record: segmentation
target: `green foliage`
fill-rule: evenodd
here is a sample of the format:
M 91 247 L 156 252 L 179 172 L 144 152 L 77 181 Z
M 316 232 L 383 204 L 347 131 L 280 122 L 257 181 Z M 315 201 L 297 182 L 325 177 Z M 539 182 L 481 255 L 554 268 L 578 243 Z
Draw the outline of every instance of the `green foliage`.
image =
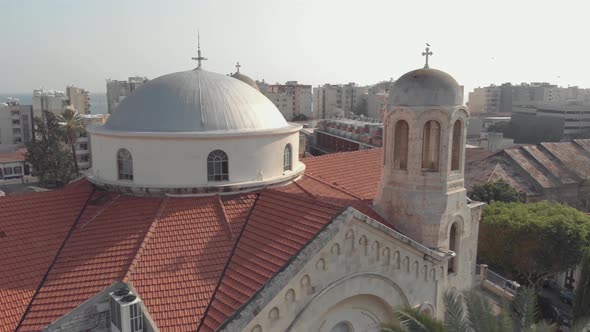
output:
M 66 184 L 75 178 L 77 175 L 70 153 L 65 147 L 62 140 L 63 136 L 60 125 L 56 117 L 51 113 L 46 111 L 44 114 L 45 120 L 38 118 L 34 119 L 36 134 L 35 139 L 26 144 L 27 152 L 25 158 L 26 162 L 31 164 L 33 168 L 33 174 L 39 178 L 41 185 L 45 186 L 50 185 L 60 186 Z
M 443 332 L 447 331 L 443 323 L 427 315 L 420 312 L 419 310 L 411 308 L 404 308 L 395 313 L 395 317 L 398 323 L 388 324 L 384 324 L 381 329 L 381 332 Z
M 505 137 L 506 135 L 506 134 L 510 132 L 510 122 L 508 121 L 501 121 L 503 122 L 498 122 L 494 123 L 487 128 L 487 131 L 490 132 L 499 133 L 503 133 Z
M 72 158 L 75 168 L 76 174 L 79 174 L 79 172 L 76 154 L 76 148 L 75 148 L 78 138 L 79 134 L 85 130 L 83 120 L 78 112 L 71 108 L 66 108 L 58 117 L 58 122 L 59 120 L 61 134 L 65 144 L 70 145 L 72 152 Z
M 464 302 L 457 295 L 447 292 L 443 298 L 446 311 L 444 324 L 431 317 L 426 316 L 415 309 L 407 308 L 396 313 L 395 317 L 398 323 L 382 325 L 381 332 L 436 332 L 440 331 L 451 332 L 503 332 L 507 331 L 528 332 L 555 331 L 556 327 L 543 321 L 538 321 L 538 309 L 536 301 L 537 296 L 534 288 L 521 288 L 511 303 L 506 303 L 503 310 L 495 314 L 489 299 L 472 289 L 463 291 Z M 581 321 L 579 330 L 572 330 L 578 332 L 588 325 Z
M 506 202 L 515 202 L 519 201 L 519 195 L 517 191 L 507 182 L 501 179 L 497 181 L 485 183 L 481 185 L 476 185 L 472 187 L 468 194 L 469 197 L 477 201 L 489 203 L 493 201 Z
M 590 317 L 590 252 L 586 252 L 584 256 L 580 267 L 581 271 L 579 280 L 577 280 L 578 286 L 575 296 L 574 311 L 574 317 L 577 318 L 586 317 Z
M 299 114 L 295 116 L 294 116 L 292 120 L 293 121 L 304 121 L 308 120 L 308 117 L 304 114 Z
M 564 271 L 576 266 L 588 246 L 590 231 L 590 218 L 576 209 L 561 204 L 544 201 L 530 204 L 493 202 L 485 208 L 480 226 L 478 248 L 478 255 L 487 263 L 498 266 L 507 271 L 513 271 L 526 278 L 530 284 L 535 284 L 537 280 L 548 274 Z
M 354 112 L 354 114 L 358 115 L 362 115 L 367 116 L 368 114 L 368 102 L 366 98 L 361 98 L 355 107 Z

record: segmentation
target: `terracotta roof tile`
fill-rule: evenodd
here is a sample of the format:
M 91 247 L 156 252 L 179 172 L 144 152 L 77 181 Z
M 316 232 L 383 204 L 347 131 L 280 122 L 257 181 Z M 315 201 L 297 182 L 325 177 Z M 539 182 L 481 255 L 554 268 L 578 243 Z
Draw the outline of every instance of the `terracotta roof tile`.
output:
M 32 193 L 27 195 L 4 197 L 0 197 L 0 252 L 2 252 L 2 266 L 0 273 L 0 331 L 14 331 L 19 321 L 58 250 L 91 192 L 91 187 L 87 183 L 83 186 L 79 186 L 74 190 L 62 190 L 50 192 Z
M 274 275 L 283 267 L 341 210 L 341 206 L 322 202 L 291 193 L 285 193 L 274 190 L 265 190 L 261 194 L 254 208 L 218 288 L 200 327 L 199 331 L 214 331 Z
M 207 317 L 203 319 L 204 329 L 221 324 L 279 270 L 345 206 L 352 206 L 385 223 L 370 207 L 380 175 L 380 149 L 372 151 L 335 155 L 309 159 L 308 174 L 297 182 L 274 190 L 265 189 L 252 210 L 257 194 L 245 194 L 219 197 L 153 198 L 128 197 L 97 191 L 85 209 L 76 227 L 55 262 L 24 320 L 21 331 L 37 330 L 51 323 L 115 282 L 127 281 L 136 289 L 161 331 L 194 330 L 208 307 Z M 23 294 L 10 290 L 10 284 L 1 288 L 6 301 L 1 304 L 9 314 L 1 318 L 12 324 L 11 330 L 21 317 L 36 288 L 82 207 L 91 190 L 86 180 L 80 180 L 60 191 L 0 199 L 0 203 L 11 207 L 0 209 L 1 225 L 7 220 L 19 221 L 25 209 L 36 217 L 31 223 L 49 220 L 44 225 L 57 235 L 50 241 L 36 228 L 21 238 L 22 242 L 43 243 L 45 256 L 26 247 L 21 248 L 28 259 L 43 256 L 44 262 L 35 268 L 37 275 Z M 11 265 L 5 274 L 18 274 L 19 268 Z M 234 253 L 228 261 L 237 239 L 244 228 L 242 235 Z M 24 264 L 23 273 L 29 273 L 30 264 Z M 244 230 L 245 221 L 251 210 L 250 222 Z M 44 197 L 48 201 L 39 203 L 36 197 Z M 23 296 L 21 304 L 13 300 Z M 212 302 L 212 295 L 217 286 L 217 293 Z
M 107 209 L 100 211 L 102 206 L 88 204 L 75 230 L 61 252 L 21 326 L 20 331 L 36 331 L 67 313 L 115 282 L 121 280 L 127 272 L 132 259 L 147 232 L 162 201 L 160 198 L 143 198 L 107 195 L 107 200 L 100 204 L 109 204 L 111 200 L 115 200 Z M 99 199 L 102 193 L 96 192 L 92 199 Z
M 338 153 L 321 156 L 302 159 L 306 166 L 306 172 L 327 182 L 342 188 L 365 199 L 374 198 L 377 191 L 377 184 L 381 175 L 381 170 L 382 148 L 375 148 L 375 149 Z

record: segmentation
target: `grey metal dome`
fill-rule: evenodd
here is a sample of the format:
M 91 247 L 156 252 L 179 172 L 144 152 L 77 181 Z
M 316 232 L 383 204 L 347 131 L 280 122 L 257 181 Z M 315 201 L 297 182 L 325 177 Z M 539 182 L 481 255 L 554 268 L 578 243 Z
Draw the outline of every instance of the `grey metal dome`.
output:
M 269 130 L 288 127 L 288 124 L 280 112 L 270 100 L 252 87 L 238 79 L 197 68 L 197 69 L 165 75 L 149 81 L 141 86 L 119 104 L 104 126 L 108 130 L 132 132 L 239 132 Z
M 390 104 L 393 106 L 454 106 L 463 104 L 463 95 L 461 87 L 451 75 L 439 70 L 427 68 L 422 68 L 407 73 L 402 76 L 394 83 L 390 97 Z
M 231 77 L 235 78 L 249 85 L 258 91 L 260 91 L 259 87 L 258 86 L 254 80 L 248 76 L 241 73 L 242 72 L 237 71 L 237 72 L 231 75 Z

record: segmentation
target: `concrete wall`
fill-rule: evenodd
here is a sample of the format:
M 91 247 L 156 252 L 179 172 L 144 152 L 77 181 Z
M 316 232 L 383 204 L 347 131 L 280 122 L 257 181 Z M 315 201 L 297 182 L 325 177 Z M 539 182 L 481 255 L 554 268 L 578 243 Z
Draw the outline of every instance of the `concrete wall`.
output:
M 447 289 L 446 261 L 431 262 L 425 259 L 425 253 L 410 244 L 412 241 L 357 212 L 351 212 L 350 208 L 314 239 L 312 243 L 283 271 L 278 274 L 233 320 L 223 327 L 221 331 L 265 332 L 270 331 L 328 331 L 341 322 L 349 323 L 356 331 L 378 331 L 379 323 L 391 321 L 394 313 L 399 307 L 408 305 L 433 314 L 440 318 L 444 315 L 441 300 L 442 292 Z

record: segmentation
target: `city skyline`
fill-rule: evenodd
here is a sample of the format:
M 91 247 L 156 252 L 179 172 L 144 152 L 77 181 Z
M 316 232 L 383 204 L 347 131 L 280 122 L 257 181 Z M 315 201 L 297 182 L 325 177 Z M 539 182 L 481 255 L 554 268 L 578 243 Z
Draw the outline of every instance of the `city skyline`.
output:
M 578 57 L 589 47 L 579 44 L 575 32 L 584 30 L 583 10 L 571 11 L 586 6 L 582 1 L 567 1 L 559 8 L 544 8 L 541 2 L 525 1 L 514 3 L 502 0 L 483 8 L 484 2 L 456 1 L 450 3 L 428 2 L 424 4 L 372 1 L 362 3 L 327 1 L 316 3 L 309 1 L 286 2 L 255 1 L 255 5 L 233 1 L 175 1 L 163 8 L 159 2 L 149 1 L 84 3 L 71 1 L 41 2 L 9 2 L 3 5 L 6 14 L 0 24 L 0 41 L 12 51 L 0 53 L 0 71 L 6 79 L 0 81 L 0 93 L 26 93 L 42 86 L 49 89 L 65 89 L 66 84 L 74 84 L 95 93 L 105 93 L 105 79 L 125 79 L 136 74 L 153 78 L 167 73 L 197 67 L 191 59 L 197 52 L 197 29 L 201 30 L 202 55 L 209 59 L 202 64 L 206 70 L 223 73 L 234 72 L 237 60 L 243 65 L 242 72 L 253 78 L 271 83 L 292 80 L 316 86 L 326 83 L 345 83 L 353 81 L 363 85 L 398 77 L 408 69 L 424 66 L 423 53 L 426 41 L 432 45 L 431 67 L 452 72 L 466 92 L 491 83 L 544 81 L 564 86 L 590 87 L 590 78 L 581 71 Z

